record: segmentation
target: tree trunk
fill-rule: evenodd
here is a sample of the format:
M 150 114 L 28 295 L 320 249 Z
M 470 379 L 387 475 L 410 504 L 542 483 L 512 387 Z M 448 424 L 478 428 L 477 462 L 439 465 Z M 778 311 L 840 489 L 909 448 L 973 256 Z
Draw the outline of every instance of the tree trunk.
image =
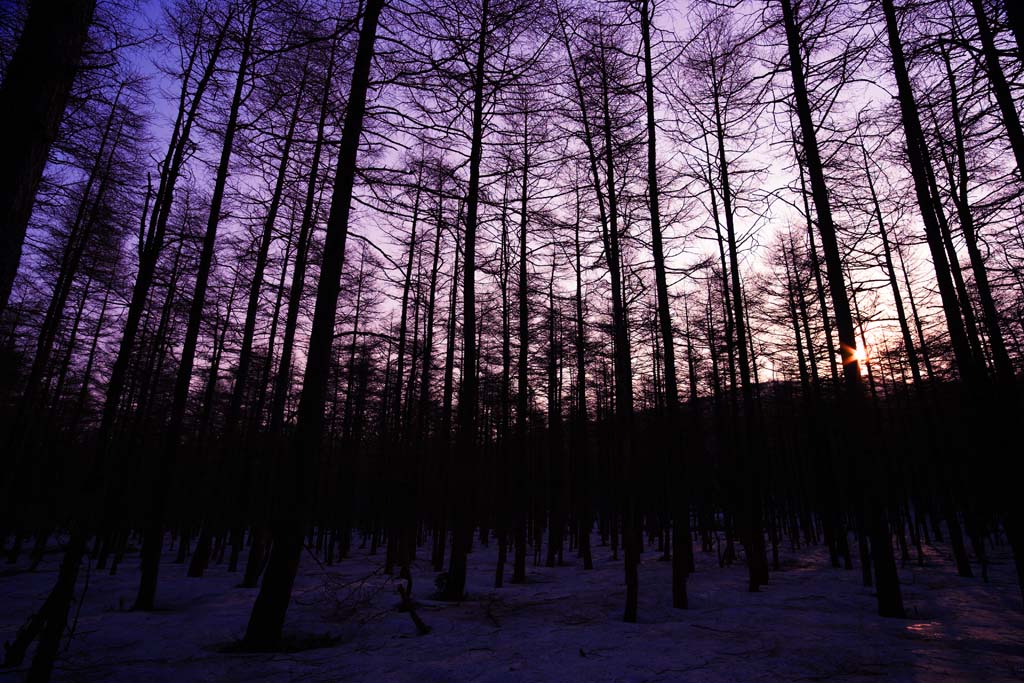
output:
M 952 166 L 949 170 L 950 186 L 970 260 L 979 298 L 981 302 L 988 339 L 991 347 L 997 379 L 1004 385 L 1012 385 L 1015 380 L 1015 373 L 1007 351 L 999 321 L 999 316 L 992 293 L 986 265 L 980 249 L 977 233 L 969 199 L 968 182 L 969 175 L 957 85 L 948 54 L 944 46 L 940 45 L 949 84 L 958 180 L 954 182 Z M 1014 3 L 1009 1 L 1007 8 Z
M 666 425 L 675 424 L 679 404 L 675 358 L 675 350 L 662 239 L 657 172 L 656 137 L 656 126 L 654 112 L 654 81 L 651 48 L 651 9 L 649 0 L 641 0 L 640 19 L 643 47 L 647 136 L 647 174 L 653 254 L 656 280 L 658 319 L 662 339 L 665 389 L 667 416 Z M 686 484 L 682 467 L 682 456 L 676 439 L 670 439 L 665 445 L 670 449 L 669 461 L 679 484 L 674 491 L 675 504 L 672 514 L 673 536 L 689 538 L 689 507 L 683 494 Z M 687 604 L 685 558 L 675 553 L 672 566 L 673 607 L 684 608 Z
M 892 56 L 894 73 L 897 81 L 902 118 L 907 144 L 907 150 L 920 212 L 922 216 L 951 341 L 959 370 L 967 381 L 976 380 L 975 364 L 977 360 L 972 357 L 961 317 L 957 296 L 950 274 L 950 266 L 944 246 L 940 226 L 935 214 L 926 165 L 924 139 L 899 36 L 895 9 L 892 0 L 883 0 L 890 49 Z
M 754 418 L 754 400 L 751 379 L 751 359 L 748 353 L 747 340 L 748 331 L 746 322 L 743 291 L 739 272 L 738 252 L 728 160 L 725 148 L 725 134 L 719 98 L 716 93 L 714 105 L 715 132 L 726 234 L 729 251 L 729 271 L 731 278 L 732 299 L 743 403 L 742 421 L 744 426 L 739 452 L 738 464 L 747 489 L 740 504 L 743 515 L 743 540 L 747 546 L 748 584 L 749 591 L 755 591 L 768 580 L 761 517 L 759 464 L 752 449 Z
M 526 551 L 528 491 L 528 464 L 530 460 L 530 446 L 527 421 L 529 406 L 529 390 L 528 381 L 530 337 L 529 332 L 529 302 L 527 250 L 528 230 L 527 193 L 530 162 L 528 111 L 524 111 L 524 156 L 521 185 L 520 208 L 518 279 L 518 326 L 519 348 L 517 368 L 517 384 L 516 441 L 519 451 L 519 458 L 513 475 L 515 483 L 513 501 L 516 511 L 514 534 L 514 553 L 513 584 L 526 581 Z
M 250 8 L 243 41 L 242 52 L 224 136 L 207 225 L 203 241 L 186 331 L 177 372 L 168 426 L 164 438 L 165 445 L 158 459 L 157 470 L 152 482 L 153 493 L 144 535 L 141 567 L 142 575 L 135 608 L 142 610 L 153 610 L 163 533 L 163 519 L 179 446 L 184 432 L 184 423 L 198 339 L 203 318 L 208 280 L 212 265 L 217 234 L 242 97 L 242 93 L 247 76 L 255 23 L 256 8 L 254 0 Z
M 162 165 L 159 187 L 154 200 L 148 228 L 143 235 L 140 227 L 139 264 L 116 357 L 111 370 L 96 438 L 97 448 L 97 459 L 92 469 L 97 476 L 102 475 L 106 451 L 123 397 L 129 366 L 152 284 L 156 267 L 163 244 L 172 205 L 175 186 L 180 176 L 186 153 L 190 145 L 190 135 L 202 97 L 212 78 L 228 32 L 229 20 L 220 26 L 204 68 L 188 106 L 188 85 L 199 49 L 197 44 L 190 53 L 179 99 L 179 108 L 171 139 Z
M 821 274 L 822 272 L 814 237 L 813 220 L 810 210 L 804 176 L 804 166 L 799 153 L 796 149 L 796 138 L 794 132 L 794 154 L 798 163 L 802 201 L 806 220 L 812 271 L 815 279 L 815 288 L 822 319 L 824 333 L 830 366 L 831 376 L 833 383 L 838 383 L 839 379 L 836 350 L 834 344 L 831 321 L 829 317 L 824 287 Z
M 1002 69 L 992 33 L 982 0 L 970 0 L 977 26 L 983 54 L 985 67 L 994 95 L 999 107 L 1019 173 L 1024 174 L 1024 133 L 1014 98 Z M 1014 4 L 1015 0 L 1008 0 L 1004 3 L 1009 6 Z M 895 25 L 891 31 L 896 31 Z
M 797 111 L 804 143 L 804 149 L 814 202 L 818 217 L 818 225 L 826 260 L 826 270 L 832 295 L 833 309 L 840 340 L 847 399 L 851 409 L 861 413 L 861 370 L 855 354 L 856 342 L 850 305 L 845 288 L 844 276 L 833 217 L 806 86 L 799 28 L 789 0 L 780 0 L 786 29 L 791 72 Z M 885 476 L 873 470 L 870 474 L 869 489 L 873 499 L 869 506 L 872 519 L 869 524 L 878 588 L 879 613 L 883 616 L 903 616 L 903 608 L 888 529 L 881 510 L 874 507 L 886 505 L 886 497 L 880 489 Z M 849 437 L 858 439 L 862 436 L 855 425 L 845 430 Z
M 325 143 L 327 117 L 330 111 L 330 95 L 335 66 L 336 45 L 332 44 L 330 56 L 324 81 L 316 137 L 307 185 L 302 220 L 296 250 L 295 262 L 289 292 L 281 354 L 272 392 L 269 425 L 270 433 L 279 434 L 283 428 L 285 404 L 287 400 L 295 338 L 308 261 L 308 255 L 314 220 L 314 210 L 316 206 L 316 191 L 321 157 Z
M 443 594 L 445 600 L 461 600 L 465 591 L 467 553 L 472 539 L 472 511 L 469 501 L 475 488 L 472 473 L 475 469 L 476 423 L 478 395 L 476 332 L 475 258 L 483 135 L 483 116 L 487 37 L 490 25 L 489 0 L 483 0 L 481 14 L 475 67 L 473 73 L 473 93 L 472 136 L 466 206 L 463 288 L 463 357 L 458 408 L 458 425 L 456 437 L 456 460 L 452 475 L 455 483 L 455 495 L 452 501 L 453 532 L 448 575 Z
M 245 394 L 252 354 L 252 348 L 261 291 L 270 248 L 273 237 L 274 224 L 281 204 L 295 130 L 298 120 L 308 73 L 308 63 L 303 69 L 293 107 L 286 131 L 275 183 L 271 199 L 264 222 L 257 250 L 255 265 L 248 297 L 241 344 L 233 389 L 225 420 L 225 434 L 230 435 L 235 429 L 241 413 L 243 399 Z
M 310 504 L 309 485 L 316 479 L 314 470 L 322 434 L 328 375 L 341 273 L 346 243 L 359 146 L 364 117 L 379 16 L 385 0 L 366 0 L 354 65 L 350 93 L 343 126 L 331 206 L 323 250 L 323 257 L 295 434 L 292 440 L 292 455 L 294 459 L 294 483 L 282 494 L 293 503 L 290 520 L 283 512 L 274 534 L 274 544 L 261 589 L 253 608 L 243 642 L 251 649 L 266 649 L 276 647 L 279 641 L 302 548 L 303 520 Z
M 864 163 L 864 170 L 873 205 L 873 210 L 882 242 L 885 265 L 895 305 L 898 320 L 904 343 L 904 348 L 915 385 L 919 385 L 922 379 L 916 349 L 913 341 L 896 277 L 896 272 L 892 258 L 891 248 L 884 222 L 880 205 L 870 171 L 866 149 L 862 145 L 861 149 Z
M 18 44 L 5 72 L 0 90 L 0 120 L 4 120 L 3 154 L 0 166 L 0 313 L 6 309 L 20 260 L 21 252 L 34 202 L 52 144 L 57 136 L 70 91 L 77 73 L 95 8 L 95 0 L 36 0 L 29 5 L 28 14 Z

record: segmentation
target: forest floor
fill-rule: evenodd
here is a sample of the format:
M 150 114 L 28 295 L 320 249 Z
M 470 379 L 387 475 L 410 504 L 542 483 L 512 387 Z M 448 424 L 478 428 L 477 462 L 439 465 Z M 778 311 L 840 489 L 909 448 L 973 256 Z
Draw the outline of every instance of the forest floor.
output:
M 399 611 L 398 582 L 383 573 L 383 552 L 373 556 L 355 546 L 350 558 L 327 568 L 305 553 L 285 626 L 294 652 L 248 655 L 230 651 L 243 633 L 257 590 L 236 588 L 240 574 L 226 572 L 226 564 L 212 564 L 203 579 L 186 578 L 187 566 L 172 563 L 175 553 L 165 547 L 155 613 L 130 612 L 139 574 L 137 554 L 128 553 L 115 576 L 83 568 L 72 609 L 74 633 L 56 664 L 56 681 L 190 682 L 195 681 L 473 681 L 483 683 L 522 681 L 1012 681 L 1024 681 L 1024 611 L 1007 547 L 993 547 L 990 582 L 958 577 L 945 545 L 925 546 L 925 567 L 909 562 L 900 572 L 908 619 L 879 619 L 872 591 L 862 586 L 860 570 L 832 569 L 822 547 L 782 552 L 781 570 L 771 573 L 771 584 L 757 593 L 747 593 L 744 566 L 719 567 L 715 554 L 696 554 L 697 571 L 689 579 L 690 610 L 671 609 L 669 565 L 654 548 L 644 551 L 640 573 L 639 624 L 622 623 L 623 567 L 595 538 L 593 571 L 584 571 L 580 560 L 554 569 L 529 564 L 527 583 L 492 589 L 497 543 L 475 547 L 471 555 L 467 599 L 455 605 L 437 601 L 430 562 L 419 558 L 413 568 L 417 612 L 433 631 L 419 637 L 409 615 Z M 0 641 L 10 641 L 26 617 L 41 604 L 56 576 L 60 555 L 55 544 L 36 571 L 29 571 L 27 552 L 16 565 L 0 565 Z M 0 669 L 0 680 L 19 680 L 24 672 Z

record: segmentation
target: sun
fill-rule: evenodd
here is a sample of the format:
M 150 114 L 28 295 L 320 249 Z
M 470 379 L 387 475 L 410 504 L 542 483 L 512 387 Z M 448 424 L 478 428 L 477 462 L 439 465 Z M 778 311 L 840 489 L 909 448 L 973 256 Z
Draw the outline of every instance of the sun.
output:
M 866 375 L 868 370 L 867 365 L 870 361 L 870 357 L 868 353 L 868 344 L 863 346 L 859 345 L 853 348 L 851 353 L 844 358 L 844 365 L 847 364 L 857 363 L 859 370 L 862 375 Z M 849 350 L 848 346 L 844 345 L 844 350 Z
M 869 359 L 866 349 L 859 346 L 854 349 L 853 357 L 861 366 L 867 363 Z

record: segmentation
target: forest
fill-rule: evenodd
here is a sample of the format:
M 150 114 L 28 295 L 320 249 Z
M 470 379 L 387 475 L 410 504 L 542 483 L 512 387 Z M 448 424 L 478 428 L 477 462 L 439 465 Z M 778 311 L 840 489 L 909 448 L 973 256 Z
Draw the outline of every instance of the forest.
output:
M 1019 460 L 1024 345 L 1024 5 L 1015 0 L 13 0 L 0 5 L 0 673 L 26 680 L 622 680 L 629 667 L 620 654 L 593 661 L 631 637 L 659 671 L 628 680 L 709 680 L 712 669 L 685 668 L 729 640 L 715 629 L 752 627 L 822 635 L 798 652 L 782 637 L 764 658 L 769 680 L 1018 680 L 1024 676 L 1024 505 Z M 958 643 L 962 654 L 939 667 L 906 638 Z M 712 680 L 748 680 L 765 674 L 723 654 Z M 567 650 L 514 668 L 508 642 Z M 135 654 L 118 643 L 138 629 L 149 658 L 115 677 Z M 466 653 L 490 647 L 494 676 Z M 181 647 L 153 650 L 157 641 L 186 638 Z M 569 636 L 539 627 L 559 618 Z M 409 639 L 367 655 L 366 645 Z

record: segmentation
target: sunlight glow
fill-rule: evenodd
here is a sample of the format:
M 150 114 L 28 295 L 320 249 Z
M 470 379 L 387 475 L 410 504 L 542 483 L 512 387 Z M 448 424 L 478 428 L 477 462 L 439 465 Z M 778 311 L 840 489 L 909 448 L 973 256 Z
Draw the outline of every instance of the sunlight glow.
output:
M 861 375 L 867 375 L 867 366 L 870 361 L 870 356 L 868 352 L 869 344 L 862 346 L 858 346 L 852 349 L 844 344 L 843 349 L 843 361 L 844 365 L 856 362 L 858 364 Z
M 853 357 L 859 364 L 863 365 L 867 363 L 869 359 L 866 349 L 862 347 L 858 347 L 854 350 Z

